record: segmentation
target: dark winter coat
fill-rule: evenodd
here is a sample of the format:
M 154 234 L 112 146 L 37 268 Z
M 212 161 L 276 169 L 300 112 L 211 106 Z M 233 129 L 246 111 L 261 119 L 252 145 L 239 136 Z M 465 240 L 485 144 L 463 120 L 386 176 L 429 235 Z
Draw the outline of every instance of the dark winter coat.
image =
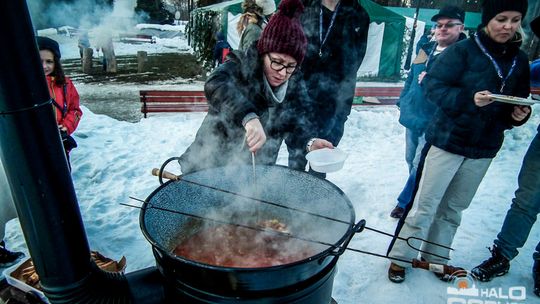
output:
M 521 39 L 513 40 L 505 44 L 495 43 L 481 29 L 478 33 L 480 40 L 502 69 L 504 75 L 508 75 L 514 56 L 518 59 L 514 70 L 507 80 L 503 92 L 500 92 L 502 82 L 489 58 L 482 51 L 475 41 L 474 36 L 454 44 L 446 49 L 439 57 L 428 72 L 423 81 L 428 99 L 437 104 L 438 108 L 426 132 L 426 141 L 431 144 L 451 153 L 458 154 L 472 159 L 485 158 L 493 158 L 502 146 L 505 130 L 525 123 L 529 117 L 519 122 L 512 119 L 511 115 L 514 109 L 514 105 L 496 102 L 483 107 L 476 106 L 474 102 L 474 93 L 488 89 L 491 93 L 525 97 L 529 96 L 529 68 L 526 54 L 519 50 Z
M 408 129 L 413 130 L 417 133 L 423 134 L 437 109 L 436 105 L 426 99 L 425 92 L 422 84 L 418 84 L 418 76 L 429 68 L 433 66 L 440 54 L 433 55 L 433 52 L 436 47 L 436 42 L 430 42 L 422 46 L 419 56 L 417 56 L 413 63 L 399 100 L 398 105 L 400 109 L 400 113 L 399 122 Z M 460 34 L 458 41 L 466 38 L 465 34 Z
M 251 164 L 251 154 L 245 143 L 245 130 L 242 123 L 247 114 L 252 113 L 258 115 L 266 134 L 267 140 L 263 146 L 256 154 L 256 164 L 275 164 L 282 141 L 286 139 L 287 143 L 304 149 L 310 138 L 314 136 L 309 113 L 313 111 L 309 109 L 311 103 L 307 95 L 304 84 L 299 75 L 295 74 L 289 79 L 286 96 L 282 103 L 278 103 L 267 97 L 265 89 L 262 58 L 258 55 L 255 44 L 245 52 L 233 51 L 229 56 L 229 60 L 215 69 L 205 84 L 204 90 L 209 106 L 208 112 L 197 133 L 194 141 L 180 158 L 181 169 L 184 174 L 203 169 L 231 165 L 238 165 Z M 297 136 L 286 136 L 293 133 Z
M 218 64 L 222 64 L 223 63 L 225 58 L 224 59 L 223 53 L 224 49 L 228 49 L 231 50 L 231 46 L 230 45 L 227 41 L 223 40 L 218 40 L 220 41 L 217 41 L 215 46 L 214 49 L 214 59 Z
M 367 45 L 367 39 L 370 20 L 367 13 L 356 0 L 342 0 L 339 6 L 335 21 L 326 41 L 321 48 L 319 35 L 321 0 L 304 0 L 305 11 L 301 16 L 301 20 L 308 42 L 308 48 L 301 68 L 310 95 L 317 105 L 317 109 L 315 114 L 319 129 L 319 137 L 326 139 L 337 145 L 342 137 L 344 129 L 344 124 L 350 112 L 353 100 L 356 83 L 356 74 L 364 57 Z M 328 29 L 332 15 L 331 11 L 323 7 L 323 27 L 325 31 Z M 319 51 L 323 53 L 319 57 Z
M 435 43 L 429 43 L 422 48 L 415 62 L 411 65 L 411 69 L 405 83 L 401 94 L 398 103 L 400 110 L 399 122 L 405 127 L 415 131 L 418 133 L 423 133 L 436 110 L 436 106 L 427 100 L 423 88 L 418 82 L 419 75 L 426 70 L 426 64 L 429 58 L 429 64 L 432 64 L 438 56 L 432 56 L 432 50 L 435 46 Z M 423 60 L 418 61 L 419 57 L 426 58 Z

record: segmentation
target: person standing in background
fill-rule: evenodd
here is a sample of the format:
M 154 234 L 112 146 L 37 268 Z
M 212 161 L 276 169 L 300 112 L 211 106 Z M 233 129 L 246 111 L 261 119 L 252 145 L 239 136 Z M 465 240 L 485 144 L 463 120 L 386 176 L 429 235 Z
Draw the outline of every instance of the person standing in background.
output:
M 540 133 L 537 133 L 533 139 L 525 155 L 518 178 L 518 188 L 515 193 L 515 196 L 504 220 L 503 225 L 495 240 L 492 248 L 490 250 L 492 256 L 474 268 L 471 272 L 478 280 L 485 282 L 490 281 L 495 277 L 504 275 L 510 270 L 510 261 L 514 259 L 519 253 L 517 249 L 523 247 L 535 222 L 540 211 Z M 533 256 L 534 263 L 532 269 L 532 274 L 534 286 L 534 294 L 540 297 L 540 241 L 536 247 Z M 540 37 L 540 17 L 536 17 L 531 23 L 531 28 L 537 37 Z M 537 131 L 540 132 L 540 124 Z
M 328 139 L 335 147 L 339 144 L 344 132 L 344 125 L 350 113 L 354 97 L 356 84 L 357 72 L 363 60 L 367 46 L 367 41 L 370 19 L 367 13 L 357 0 L 304 0 L 305 12 L 300 18 L 308 41 L 308 46 L 305 58 L 300 71 L 308 89 L 308 93 L 315 103 L 314 117 L 313 117 L 318 137 Z M 299 170 L 305 170 L 307 162 L 305 158 L 306 150 L 301 147 L 288 146 L 289 156 L 289 167 Z M 325 174 L 309 171 L 318 176 L 325 178 Z
M 83 59 L 84 49 L 89 48 L 91 47 L 88 35 L 88 32 L 84 31 L 83 31 L 79 33 L 78 44 L 79 51 L 81 60 Z
M 490 97 L 492 93 L 528 98 L 530 75 L 527 55 L 521 49 L 522 37 L 518 30 L 527 11 L 527 0 L 485 0 L 482 7 L 482 22 L 477 33 L 465 40 L 455 43 L 440 54 L 423 79 L 427 99 L 435 103 L 437 109 L 425 133 L 427 154 L 423 162 L 423 169 L 417 173 L 421 175 L 413 205 L 403 223 L 402 229 L 396 229 L 395 235 L 405 239 L 413 237 L 429 242 L 395 240 L 394 246 L 389 247 L 389 257 L 399 259 L 391 263 L 388 272 L 389 281 L 399 283 L 405 281 L 405 268 L 411 265 L 401 261 L 412 261 L 419 253 L 409 245 L 422 250 L 421 257 L 429 263 L 446 264 L 450 257 L 450 250 L 455 234 L 460 225 L 463 210 L 467 209 L 492 161 L 502 146 L 505 130 L 524 124 L 530 116 L 531 107 L 497 102 Z M 438 276 L 442 280 L 452 280 L 447 276 Z
M 82 116 L 82 112 L 80 105 L 79 95 L 73 83 L 69 78 L 65 76 L 60 60 L 61 56 L 59 45 L 56 41 L 47 37 L 37 37 L 37 42 L 41 59 L 42 65 L 45 75 L 57 123 L 63 142 L 66 156 L 69 166 L 69 154 L 71 150 L 77 146 L 76 142 L 71 135 L 77 127 Z
M 404 188 L 397 199 L 398 203 L 395 208 L 391 211 L 390 216 L 394 218 L 401 218 L 407 206 L 411 201 L 416 179 L 416 172 L 420 158 L 421 152 L 425 144 L 424 132 L 436 109 L 436 105 L 426 99 L 424 90 L 421 84 L 424 76 L 428 67 L 433 65 L 440 53 L 449 46 L 457 41 L 467 38 L 463 33 L 465 13 L 461 8 L 454 6 L 446 6 L 430 19 L 435 22 L 435 41 L 425 44 L 413 62 L 407 79 L 397 105 L 400 109 L 400 113 L 399 122 L 406 128 L 405 133 L 405 140 L 406 146 L 405 157 L 409 170 L 409 175 Z
M 214 49 L 214 58 L 215 66 L 217 66 L 221 64 L 225 61 L 226 56 L 232 49 L 230 45 L 225 39 L 223 32 L 219 31 L 216 35 L 216 41 L 217 39 Z
M 238 45 L 239 50 L 247 50 L 254 42 L 258 40 L 264 28 L 268 22 L 267 16 L 271 16 L 275 10 L 275 3 L 271 0 L 244 0 L 242 4 L 243 13 L 240 18 L 237 24 L 237 31 L 240 37 L 239 46 Z

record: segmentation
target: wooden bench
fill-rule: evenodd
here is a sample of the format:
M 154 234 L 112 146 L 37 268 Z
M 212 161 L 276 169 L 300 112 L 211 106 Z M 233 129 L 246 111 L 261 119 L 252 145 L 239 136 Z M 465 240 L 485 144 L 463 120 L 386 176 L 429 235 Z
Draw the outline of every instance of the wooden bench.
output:
M 167 112 L 203 112 L 208 110 L 207 101 L 203 91 L 174 91 L 152 90 L 140 90 L 141 111 L 146 119 L 148 113 Z M 357 87 L 355 91 L 355 99 L 354 106 L 363 105 L 395 105 L 403 87 Z M 366 102 L 365 97 L 371 97 L 376 98 L 370 102 Z
M 352 105 L 395 105 L 397 102 L 403 88 L 404 87 L 398 86 L 396 87 L 356 87 L 355 92 L 355 99 Z
M 147 113 L 166 112 L 204 112 L 208 110 L 208 106 L 206 98 L 203 91 L 173 91 L 151 90 L 140 90 L 141 111 L 146 119 Z

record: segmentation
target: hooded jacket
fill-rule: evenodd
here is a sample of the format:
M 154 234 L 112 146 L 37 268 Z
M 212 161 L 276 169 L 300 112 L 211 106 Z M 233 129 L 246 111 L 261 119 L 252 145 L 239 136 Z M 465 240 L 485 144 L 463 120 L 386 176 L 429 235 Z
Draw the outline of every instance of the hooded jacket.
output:
M 474 102 L 474 94 L 479 91 L 488 90 L 494 94 L 501 94 L 527 98 L 529 94 L 529 69 L 527 55 L 519 49 L 521 42 L 521 36 L 504 44 L 495 43 L 483 30 L 479 30 L 478 37 L 483 45 L 501 68 L 503 75 L 508 75 L 515 57 L 516 62 L 513 72 L 509 75 L 502 92 L 500 90 L 502 83 L 491 60 L 483 52 L 475 40 L 474 35 L 467 39 L 452 45 L 439 55 L 438 59 L 430 69 L 424 79 L 427 98 L 439 106 L 426 132 L 426 141 L 431 144 L 451 153 L 474 159 L 485 158 L 493 158 L 502 146 L 505 130 L 524 124 L 530 116 L 519 122 L 512 119 L 511 115 L 514 109 L 514 105 L 499 102 L 495 102 L 483 107 L 476 106 Z
M 258 53 L 255 44 L 245 52 L 237 51 L 230 53 L 228 61 L 216 68 L 205 84 L 204 90 L 209 106 L 208 113 L 204 119 L 197 133 L 194 141 L 181 156 L 179 161 L 183 174 L 209 168 L 232 165 L 242 165 L 251 164 L 251 154 L 245 142 L 245 131 L 242 121 L 249 113 L 255 113 L 259 118 L 266 134 L 267 141 L 256 153 L 255 159 L 257 164 L 274 165 L 282 142 L 285 138 L 287 144 L 299 147 L 305 147 L 310 138 L 315 137 L 310 115 L 312 111 L 310 107 L 311 103 L 302 80 L 296 73 L 288 81 L 286 95 L 281 104 L 273 100 L 268 93 L 264 83 L 264 76 L 262 58 Z

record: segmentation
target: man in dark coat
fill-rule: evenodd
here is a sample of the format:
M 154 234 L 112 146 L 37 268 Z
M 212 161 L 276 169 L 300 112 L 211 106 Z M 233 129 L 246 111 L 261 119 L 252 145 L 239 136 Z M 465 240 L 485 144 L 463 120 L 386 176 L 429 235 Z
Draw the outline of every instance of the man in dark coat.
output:
M 208 113 L 197 133 L 195 140 L 179 159 L 182 173 L 184 174 L 208 168 L 251 164 L 252 153 L 256 153 L 256 164 L 275 164 L 281 144 L 284 138 L 288 145 L 299 147 L 305 150 L 310 142 L 310 149 L 316 149 L 325 147 L 332 148 L 332 144 L 325 140 L 315 138 L 314 128 L 310 125 L 314 120 L 309 116 L 312 112 L 311 103 L 300 75 L 294 72 L 305 56 L 306 39 L 297 16 L 303 7 L 299 0 L 285 0 L 280 3 L 280 11 L 272 17 L 257 43 L 252 45 L 245 53 L 236 51 L 229 55 L 229 60 L 215 69 L 205 84 L 205 93 L 209 106 Z
M 366 51 L 370 19 L 364 8 L 355 0 L 304 0 L 305 12 L 301 18 L 308 42 L 306 56 L 301 69 L 310 97 L 315 101 L 316 107 L 314 115 L 318 137 L 327 139 L 336 147 L 344 134 L 344 125 L 350 113 L 356 85 L 356 75 Z M 304 170 L 306 164 L 305 155 L 291 153 L 291 147 L 289 147 L 289 165 L 300 170 Z
M 396 230 L 395 235 L 404 238 L 417 238 L 411 244 L 398 239 L 387 256 L 398 259 L 390 264 L 387 277 L 393 282 L 398 283 L 405 281 L 405 268 L 411 265 L 402 261 L 410 261 L 418 256 L 418 251 L 411 247 L 422 249 L 421 257 L 430 263 L 444 264 L 448 262 L 453 239 L 461 222 L 463 211 L 469 207 L 480 184 L 490 165 L 503 143 L 504 131 L 525 123 L 530 116 L 531 107 L 495 102 L 491 94 L 500 94 L 526 98 L 529 94 L 529 69 L 527 55 L 519 49 L 523 39 L 518 31 L 522 18 L 527 14 L 528 0 L 488 0 L 483 3 L 482 22 L 477 33 L 465 40 L 455 43 L 446 49 L 428 71 L 422 82 L 428 99 L 437 105 L 437 109 L 425 132 L 426 141 L 425 158 L 419 170 L 418 192 L 401 229 Z M 440 275 L 442 280 L 452 280 L 451 276 Z
M 423 77 L 428 67 L 433 65 L 440 53 L 449 46 L 460 40 L 467 38 L 462 32 L 464 27 L 465 12 L 460 8 L 456 6 L 444 6 L 437 14 L 433 16 L 431 20 L 436 22 L 435 29 L 435 41 L 425 44 L 419 52 L 413 63 L 399 100 L 398 105 L 400 109 L 400 114 L 399 121 L 406 129 L 405 135 L 406 139 L 406 147 L 405 156 L 409 169 L 409 177 L 403 190 L 398 197 L 398 204 L 392 211 L 390 216 L 394 218 L 401 218 L 407 206 L 411 201 L 414 188 L 414 183 L 422 149 L 425 144 L 424 132 L 427 126 L 436 110 L 436 105 L 426 99 L 424 90 L 421 85 Z

